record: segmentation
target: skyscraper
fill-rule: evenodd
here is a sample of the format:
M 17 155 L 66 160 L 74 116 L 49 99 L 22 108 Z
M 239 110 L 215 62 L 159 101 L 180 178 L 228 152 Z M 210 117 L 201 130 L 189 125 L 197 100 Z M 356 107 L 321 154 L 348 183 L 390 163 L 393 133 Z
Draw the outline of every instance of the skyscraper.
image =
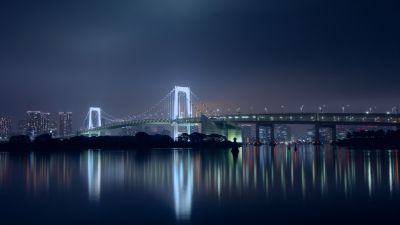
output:
M 26 134 L 32 137 L 43 134 L 48 133 L 50 133 L 50 113 L 37 111 L 27 111 L 26 116 L 27 114 L 26 125 Z
M 67 136 L 72 134 L 72 112 L 59 112 L 59 130 L 58 132 L 61 137 Z
M 45 112 L 41 112 L 41 127 L 40 134 L 49 133 L 50 133 L 50 128 L 51 124 L 50 113 Z
M 27 133 L 27 120 L 25 119 L 23 120 L 19 120 L 18 123 L 18 128 L 17 133 L 21 135 L 26 135 Z
M 0 140 L 8 138 L 11 134 L 11 119 L 7 117 L 0 117 Z
M 26 123 L 27 121 L 26 128 L 26 134 L 32 137 L 34 137 L 41 133 L 42 122 L 41 113 L 40 111 L 27 111 L 26 114 Z
M 291 129 L 288 125 L 284 124 L 280 124 L 275 126 L 275 139 L 279 142 L 290 142 L 292 137 L 291 133 Z

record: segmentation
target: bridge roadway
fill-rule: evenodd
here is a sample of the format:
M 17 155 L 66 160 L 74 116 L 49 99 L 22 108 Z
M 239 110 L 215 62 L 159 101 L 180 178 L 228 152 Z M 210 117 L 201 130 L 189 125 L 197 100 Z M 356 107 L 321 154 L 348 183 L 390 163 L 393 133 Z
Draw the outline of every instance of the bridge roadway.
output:
M 348 125 L 371 126 L 394 126 L 400 129 L 400 114 L 378 113 L 372 113 L 368 114 L 364 113 L 273 113 L 269 114 L 247 114 L 225 115 L 220 115 L 208 116 L 208 119 L 215 122 L 219 121 L 224 122 L 228 122 L 240 124 L 255 124 L 258 131 L 260 127 L 268 127 L 271 129 L 272 139 L 273 139 L 274 124 L 297 124 L 314 125 L 316 130 L 316 140 L 319 140 L 319 128 L 324 127 L 328 127 L 332 129 L 333 138 L 336 136 L 336 125 Z M 103 126 L 81 131 L 81 134 L 88 134 L 101 131 L 115 129 L 132 126 L 145 125 L 173 125 L 174 123 L 182 125 L 191 124 L 196 124 L 201 123 L 201 117 L 196 117 L 194 118 L 168 119 L 152 119 L 130 120 L 111 123 L 103 125 Z M 257 131 L 257 140 L 259 133 Z

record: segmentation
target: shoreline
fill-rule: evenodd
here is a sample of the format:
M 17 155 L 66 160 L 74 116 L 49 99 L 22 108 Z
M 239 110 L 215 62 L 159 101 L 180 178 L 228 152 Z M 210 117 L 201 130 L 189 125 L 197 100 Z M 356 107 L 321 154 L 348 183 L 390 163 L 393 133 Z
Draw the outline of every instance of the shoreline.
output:
M 159 149 L 178 148 L 187 148 L 200 149 L 205 148 L 209 149 L 226 148 L 236 148 L 241 147 L 241 144 L 229 141 L 222 137 L 218 136 L 213 136 L 201 135 L 206 138 L 187 140 L 189 139 L 175 141 L 170 137 L 166 135 L 149 135 L 145 133 L 140 133 L 134 136 L 105 136 L 93 137 L 77 136 L 66 139 L 61 139 L 53 138 L 48 135 L 38 136 L 33 142 L 26 136 L 16 136 L 8 142 L 0 143 L 0 151 L 13 152 L 40 151 L 51 151 L 55 152 L 60 151 L 72 151 L 70 152 L 92 149 L 96 149 L 113 150 L 117 149 L 134 150 L 145 150 L 157 148 Z

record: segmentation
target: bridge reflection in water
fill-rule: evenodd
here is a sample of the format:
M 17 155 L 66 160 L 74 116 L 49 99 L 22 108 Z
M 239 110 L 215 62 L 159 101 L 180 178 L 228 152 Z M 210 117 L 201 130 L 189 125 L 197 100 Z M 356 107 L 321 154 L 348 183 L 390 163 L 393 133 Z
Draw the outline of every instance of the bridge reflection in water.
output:
M 89 200 L 93 202 L 97 202 L 100 201 L 101 189 L 101 153 L 98 151 L 89 150 L 88 152 L 87 150 L 87 184 L 88 190 Z
M 190 151 L 184 150 L 179 151 L 175 150 L 174 152 L 173 171 L 173 182 L 174 198 L 175 212 L 178 219 L 185 220 L 190 219 L 192 205 L 193 185 L 193 166 Z
M 148 193 L 161 202 L 165 202 L 173 209 L 178 220 L 187 220 L 191 218 L 193 206 L 204 198 L 213 201 L 222 201 L 228 198 L 244 198 L 256 195 L 258 199 L 274 199 L 285 200 L 295 198 L 305 199 L 312 198 L 322 199 L 331 198 L 351 198 L 357 196 L 363 196 L 369 198 L 400 197 L 399 168 L 399 151 L 371 151 L 336 149 L 330 146 L 299 146 L 297 151 L 287 150 L 285 146 L 277 146 L 272 149 L 266 146 L 259 148 L 250 147 L 241 150 L 236 159 L 229 150 L 198 151 L 182 149 L 178 150 L 126 151 L 108 151 L 90 150 L 78 154 L 66 153 L 11 155 L 7 153 L 0 153 L 0 190 L 20 184 L 25 185 L 24 192 L 42 195 L 51 192 L 70 192 L 74 189 L 85 186 L 90 203 L 102 204 L 102 196 L 123 191 L 128 195 L 139 191 Z M 16 177 L 17 172 L 23 175 Z

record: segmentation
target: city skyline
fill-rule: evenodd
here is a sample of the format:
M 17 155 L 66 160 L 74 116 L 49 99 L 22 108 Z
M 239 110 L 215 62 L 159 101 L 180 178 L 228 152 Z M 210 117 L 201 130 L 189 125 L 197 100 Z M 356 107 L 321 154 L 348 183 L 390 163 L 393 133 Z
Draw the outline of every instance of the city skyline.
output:
M 118 224 L 217 224 L 242 225 L 265 224 L 396 224 L 400 199 L 400 0 L 238 0 L 1 0 L 0 8 L 0 224 L 79 224 L 109 225 Z
M 306 111 L 316 111 L 320 105 L 326 105 L 326 111 L 340 111 L 343 105 L 352 105 L 347 111 L 362 112 L 372 107 L 383 113 L 400 103 L 400 94 L 397 85 L 400 80 L 398 63 L 400 58 L 399 30 L 395 28 L 399 21 L 395 1 L 368 3 L 353 1 L 282 1 L 278 2 L 262 1 L 252 1 L 248 3 L 237 3 L 222 1 L 183 2 L 179 1 L 153 1 L 149 3 L 137 1 L 121 1 L 117 3 L 87 0 L 78 2 L 64 1 L 53 3 L 39 1 L 34 4 L 28 1 L 14 2 L 4 2 L 1 8 L 1 19 L 0 26 L 4 32 L 0 40 L 0 46 L 3 50 L 0 54 L 0 96 L 8 96 L 3 99 L 0 115 L 22 117 L 25 110 L 40 110 L 52 112 L 71 111 L 75 114 L 74 127 L 79 127 L 89 106 L 99 106 L 120 117 L 140 113 L 152 105 L 174 85 L 190 86 L 211 107 L 224 109 L 241 107 L 242 111 L 253 109 L 260 112 L 266 107 L 272 111 L 279 111 L 282 104 L 289 111 L 297 111 L 302 104 Z

